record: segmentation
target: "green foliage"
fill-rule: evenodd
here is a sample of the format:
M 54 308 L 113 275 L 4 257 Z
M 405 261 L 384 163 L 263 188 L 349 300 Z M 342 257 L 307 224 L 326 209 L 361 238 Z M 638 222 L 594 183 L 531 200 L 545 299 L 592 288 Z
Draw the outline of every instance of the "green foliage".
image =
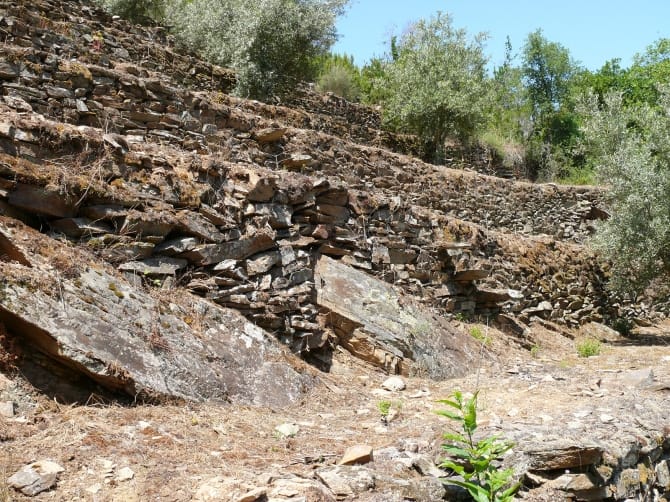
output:
M 601 351 L 601 343 L 597 339 L 591 338 L 586 338 L 576 343 L 575 347 L 580 358 L 581 357 L 586 358 L 599 355 Z
M 385 66 L 383 85 L 388 93 L 383 102 L 385 124 L 398 130 L 417 134 L 423 138 L 438 159 L 443 152 L 445 139 L 450 135 L 456 136 L 467 143 L 484 124 L 486 114 L 488 95 L 488 83 L 485 77 L 487 59 L 483 53 L 483 43 L 486 37 L 482 33 L 469 40 L 465 31 L 453 28 L 451 16 L 439 13 L 427 21 L 422 19 L 409 29 L 396 44 L 397 58 Z
M 523 49 L 521 71 L 531 109 L 531 125 L 527 138 L 527 164 L 530 177 L 545 180 L 559 179 L 568 175 L 574 165 L 579 165 L 579 159 L 573 159 L 573 150 L 579 135 L 578 118 L 573 109 L 573 98 L 574 86 L 582 72 L 581 68 L 571 57 L 568 50 L 560 44 L 546 39 L 540 29 L 528 35 Z
M 528 94 L 533 105 L 536 115 L 541 115 L 551 110 L 558 109 L 568 96 L 571 81 L 577 70 L 578 66 L 571 58 L 568 50 L 559 43 L 548 41 L 543 35 L 540 29 L 528 35 L 523 50 L 523 59 L 522 72 L 526 85 Z
M 252 3 L 242 0 L 193 0 L 180 3 L 171 12 L 170 18 L 175 31 L 188 46 L 198 51 L 208 60 L 224 66 L 230 66 L 237 71 L 238 82 L 237 91 L 239 95 L 266 99 L 271 96 L 289 94 L 300 80 L 311 80 L 316 76 L 313 62 L 318 56 L 323 55 L 336 40 L 335 20 L 348 0 L 260 0 Z
M 461 423 L 462 433 L 445 433 L 444 437 L 447 441 L 442 447 L 451 458 L 444 459 L 440 466 L 451 470 L 463 478 L 463 481 L 452 479 L 445 479 L 446 483 L 460 486 L 467 490 L 476 502 L 507 502 L 513 500 L 514 495 L 521 483 L 512 484 L 514 473 L 513 469 L 500 469 L 497 463 L 498 459 L 513 447 L 512 443 L 502 440 L 497 436 L 488 436 L 478 441 L 474 441 L 474 435 L 477 429 L 477 392 L 469 399 L 465 399 L 461 392 L 455 391 L 448 399 L 437 401 L 456 410 L 441 410 L 436 413 Z
M 600 107 L 597 97 L 592 94 L 581 103 L 581 113 L 583 117 L 584 148 L 600 180 L 609 186 L 609 200 L 613 215 L 600 225 L 594 241 L 595 245 L 612 263 L 610 286 L 621 293 L 633 293 L 641 291 L 654 279 L 660 276 L 667 279 L 670 268 L 670 89 L 659 88 L 659 105 L 653 107 L 647 104 L 626 107 L 621 93 L 611 92 L 604 97 L 604 104 Z
M 390 411 L 392 405 L 391 401 L 386 400 L 382 400 L 377 403 L 377 407 L 382 417 L 382 418 L 386 418 L 388 415 Z
M 490 338 L 484 334 L 480 327 L 474 326 L 470 328 L 469 332 L 471 336 L 475 339 L 479 341 L 483 344 L 488 346 L 490 343 Z
M 171 27 L 181 43 L 201 54 L 208 61 L 235 69 L 237 73 L 237 94 L 262 99 L 289 94 L 300 80 L 312 80 L 318 75 L 314 61 L 325 54 L 336 39 L 335 22 L 348 0 L 260 0 L 253 2 L 237 0 L 98 0 L 110 11 L 137 22 L 153 21 L 164 22 Z
M 389 92 L 385 83 L 387 79 L 386 75 L 387 61 L 381 58 L 373 58 L 361 69 L 359 85 L 361 90 L 361 97 L 362 101 L 368 104 L 373 104 L 378 105 L 389 99 Z
M 124 18 L 138 23 L 147 24 L 153 22 L 160 22 L 164 20 L 165 12 L 167 0 L 98 0 L 103 7 L 111 12 Z
M 319 68 L 319 76 L 317 80 L 317 89 L 321 92 L 332 92 L 351 101 L 357 101 L 360 97 L 361 93 L 359 84 L 360 78 L 360 72 L 354 64 L 351 56 L 335 54 L 329 54 L 318 59 L 317 64 Z
M 670 38 L 661 38 L 646 48 L 645 52 L 634 57 L 633 64 L 625 75 L 626 105 L 646 103 L 653 106 L 659 103 L 660 94 L 659 85 L 670 83 Z
M 510 136 L 504 137 L 496 130 L 491 129 L 484 132 L 478 139 L 479 145 L 489 152 L 490 157 L 495 161 L 501 163 L 504 167 L 520 171 L 522 170 L 524 158 L 524 147 L 521 142 Z
M 631 320 L 624 318 L 617 318 L 611 323 L 611 327 L 621 334 L 621 335 L 626 337 L 631 335 L 631 331 L 633 327 L 633 324 Z
M 508 140 L 517 141 L 522 138 L 525 126 L 527 127 L 530 114 L 530 104 L 523 80 L 522 69 L 513 65 L 515 57 L 512 53 L 512 47 L 508 36 L 506 43 L 505 60 L 502 66 L 495 68 L 493 72 L 492 85 L 491 108 L 489 114 L 488 126 L 495 134 Z
M 556 178 L 559 183 L 566 185 L 592 185 L 596 184 L 596 174 L 591 166 L 582 166 L 580 167 L 573 167 L 569 169 L 562 175 Z

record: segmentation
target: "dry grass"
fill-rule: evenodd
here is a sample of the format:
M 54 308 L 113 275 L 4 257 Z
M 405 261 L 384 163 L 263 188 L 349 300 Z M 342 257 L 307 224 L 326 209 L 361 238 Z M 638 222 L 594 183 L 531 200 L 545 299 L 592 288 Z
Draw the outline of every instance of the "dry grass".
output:
M 150 500 L 189 501 L 201 484 L 218 476 L 231 481 L 231 493 L 257 487 L 259 475 L 278 473 L 312 478 L 314 468 L 334 463 L 348 446 L 369 443 L 375 450 L 403 445 L 408 439 L 422 444 L 422 451 L 437 455 L 447 423 L 434 413 L 436 400 L 447 396 L 455 389 L 469 391 L 479 384 L 482 429 L 495 425 L 501 416 L 504 422 L 535 423 L 538 416 L 566 417 L 580 405 L 575 394 L 593 381 L 594 372 L 611 366 L 620 368 L 660 359 L 670 353 L 670 348 L 653 347 L 641 354 L 641 347 L 611 347 L 595 369 L 589 361 L 576 357 L 571 339 L 553 346 L 537 335 L 552 353 L 552 360 L 534 359 L 524 350 L 515 349 L 503 335 L 491 328 L 492 350 L 499 356 L 483 358 L 479 381 L 474 374 L 462 379 L 439 382 L 416 378 L 407 379 L 408 390 L 390 395 L 379 395 L 379 385 L 387 376 L 343 352 L 336 352 L 331 373 L 321 377 L 329 385 L 318 388 L 303 400 L 285 409 L 272 409 L 238 405 L 193 404 L 185 403 L 127 407 L 114 404 L 96 404 L 93 398 L 88 406 L 69 406 L 56 403 L 34 393 L 25 397 L 40 404 L 29 412 L 27 423 L 12 423 L 9 440 L 2 444 L 12 447 L 16 456 L 4 469 L 11 471 L 36 458 L 51 458 L 66 468 L 54 493 L 57 500 L 70 500 L 92 485 L 102 484 L 99 500 Z M 398 417 L 384 426 L 377 407 L 380 400 L 387 400 L 403 410 Z M 300 431 L 295 438 L 281 438 L 273 429 L 284 422 L 299 424 Z M 136 473 L 132 481 L 104 483 L 119 469 L 128 466 Z M 571 368 L 562 368 L 555 361 L 563 357 L 571 357 Z M 104 466 L 110 463 L 116 466 L 107 479 Z M 557 380 L 542 381 L 545 374 L 560 376 Z M 505 370 L 518 365 L 523 369 L 519 374 Z M 583 405 L 589 406 L 593 397 L 585 397 Z M 506 413 L 515 409 L 514 419 Z

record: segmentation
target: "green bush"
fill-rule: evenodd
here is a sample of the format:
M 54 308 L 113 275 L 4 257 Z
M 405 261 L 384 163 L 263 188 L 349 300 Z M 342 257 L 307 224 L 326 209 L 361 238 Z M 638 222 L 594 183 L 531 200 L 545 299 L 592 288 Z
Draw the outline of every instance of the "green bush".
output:
M 599 355 L 601 351 L 601 343 L 597 339 L 591 338 L 586 338 L 576 343 L 576 349 L 579 356 L 580 357 L 586 358 Z
M 477 428 L 477 392 L 467 401 L 459 391 L 455 391 L 449 399 L 437 401 L 456 410 L 441 410 L 437 413 L 460 423 L 463 433 L 445 433 L 444 437 L 447 441 L 442 447 L 451 457 L 442 461 L 440 467 L 449 469 L 462 477 L 463 481 L 447 478 L 444 483 L 460 486 L 467 490 L 476 502 L 509 502 L 514 499 L 514 495 L 521 483 L 513 483 L 514 469 L 501 469 L 496 462 L 513 447 L 512 443 L 502 440 L 497 436 L 489 436 L 475 442 L 474 435 Z
M 253 2 L 242 0 L 193 0 L 179 4 L 171 11 L 170 18 L 175 31 L 188 46 L 199 52 L 208 60 L 224 66 L 229 66 L 237 70 L 238 82 L 237 91 L 238 95 L 266 99 L 272 96 L 290 94 L 300 80 L 312 81 L 316 75 L 315 58 L 326 53 L 336 39 L 335 21 L 348 0 L 260 0 Z
M 332 65 L 320 75 L 317 84 L 317 89 L 320 92 L 331 92 L 350 101 L 357 101 L 360 97 L 360 89 L 356 81 L 356 76 L 347 68 L 341 65 Z
M 164 22 L 172 29 L 182 44 L 199 53 L 208 61 L 237 70 L 237 93 L 242 96 L 262 99 L 291 93 L 300 80 L 312 81 L 316 76 L 315 58 L 326 53 L 336 39 L 335 22 L 348 0 L 259 0 L 252 2 L 244 0 L 99 0 L 109 11 L 135 21 L 150 20 Z
M 124 18 L 137 23 L 146 24 L 152 22 L 160 22 L 164 19 L 167 0 L 98 0 L 103 7 L 111 12 Z
M 622 93 L 608 93 L 601 105 L 595 95 L 590 95 L 581 105 L 581 112 L 584 119 L 582 126 L 584 149 L 596 171 L 598 179 L 609 188 L 608 197 L 612 215 L 598 227 L 593 244 L 612 262 L 610 287 L 624 294 L 632 294 L 642 291 L 656 278 L 661 277 L 667 284 L 670 274 L 670 87 L 660 87 L 658 107 L 649 105 L 625 106 Z

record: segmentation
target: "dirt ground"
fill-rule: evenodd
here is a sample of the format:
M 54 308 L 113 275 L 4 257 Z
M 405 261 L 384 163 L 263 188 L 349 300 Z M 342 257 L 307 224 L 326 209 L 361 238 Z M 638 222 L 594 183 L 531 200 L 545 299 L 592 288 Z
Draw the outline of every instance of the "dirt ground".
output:
M 651 328 L 629 340 L 613 335 L 602 343 L 600 355 L 586 358 L 578 356 L 576 348 L 582 333 L 571 339 L 535 325 L 532 351 L 521 349 L 503 334 L 487 326 L 461 323 L 460 328 L 469 332 L 476 326 L 484 335 L 480 365 L 464 378 L 439 382 L 406 377 L 407 389 L 397 392 L 385 391 L 380 384 L 389 376 L 357 360 L 343 350 L 336 350 L 331 373 L 321 375 L 321 383 L 305 400 L 285 409 L 266 409 L 232 405 L 190 404 L 122 406 L 98 401 L 94 396 L 86 406 L 61 404 L 35 392 L 19 375 L 0 375 L 0 402 L 11 400 L 17 405 L 14 417 L 0 417 L 0 501 L 29 500 L 5 485 L 6 478 L 28 462 L 49 458 L 64 467 L 56 488 L 38 495 L 31 500 L 149 501 L 189 501 L 207 483 L 224 480 L 232 497 L 267 483 L 270 476 L 295 476 L 311 479 L 317 467 L 336 463 L 347 447 L 360 443 L 372 446 L 375 452 L 390 448 L 410 448 L 436 458 L 440 455 L 441 434 L 453 425 L 433 412 L 441 406 L 435 401 L 449 396 L 454 389 L 469 392 L 480 389 L 480 426 L 485 430 L 500 433 L 531 431 L 545 425 L 558 431 L 587 414 L 611 418 L 614 425 L 626 409 L 613 409 L 613 404 L 632 392 L 638 400 L 650 399 L 663 406 L 670 404 L 664 382 L 670 384 L 670 325 Z M 284 438 L 274 427 L 286 423 L 298 425 L 298 434 Z M 383 424 L 378 403 L 390 400 L 393 420 Z M 654 387 L 642 390 L 635 378 L 649 374 L 653 370 Z M 611 429 L 589 430 L 595 436 L 612 434 Z M 357 500 L 377 500 L 362 496 Z

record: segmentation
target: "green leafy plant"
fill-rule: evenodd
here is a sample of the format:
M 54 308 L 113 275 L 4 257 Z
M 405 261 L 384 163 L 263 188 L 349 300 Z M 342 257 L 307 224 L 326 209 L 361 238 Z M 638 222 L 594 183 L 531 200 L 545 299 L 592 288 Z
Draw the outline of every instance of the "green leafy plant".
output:
M 479 341 L 483 344 L 487 346 L 490 344 L 490 338 L 483 333 L 481 329 L 481 328 L 475 326 L 471 328 L 470 329 L 470 335 L 474 338 Z
M 494 435 L 475 441 L 474 436 L 477 429 L 477 404 L 478 392 L 466 400 L 460 391 L 454 391 L 450 398 L 437 401 L 456 410 L 438 410 L 438 414 L 459 422 L 462 428 L 462 433 L 445 433 L 443 438 L 448 441 L 442 445 L 449 457 L 443 460 L 439 467 L 449 469 L 464 479 L 444 479 L 445 483 L 460 486 L 466 490 L 476 502 L 505 502 L 512 501 L 520 483 L 513 483 L 514 469 L 500 469 L 498 459 L 513 447 L 513 444 Z
M 597 339 L 591 338 L 586 338 L 576 343 L 576 349 L 579 356 L 585 358 L 593 356 L 599 355 L 601 351 L 601 343 Z
M 626 336 L 626 337 L 631 335 L 631 331 L 633 327 L 633 324 L 631 320 L 624 318 L 618 318 L 611 323 L 612 328 L 619 332 L 622 336 Z
M 382 418 L 386 418 L 388 415 L 390 411 L 392 405 L 391 401 L 386 400 L 382 400 L 377 403 L 377 407 L 382 417 Z

